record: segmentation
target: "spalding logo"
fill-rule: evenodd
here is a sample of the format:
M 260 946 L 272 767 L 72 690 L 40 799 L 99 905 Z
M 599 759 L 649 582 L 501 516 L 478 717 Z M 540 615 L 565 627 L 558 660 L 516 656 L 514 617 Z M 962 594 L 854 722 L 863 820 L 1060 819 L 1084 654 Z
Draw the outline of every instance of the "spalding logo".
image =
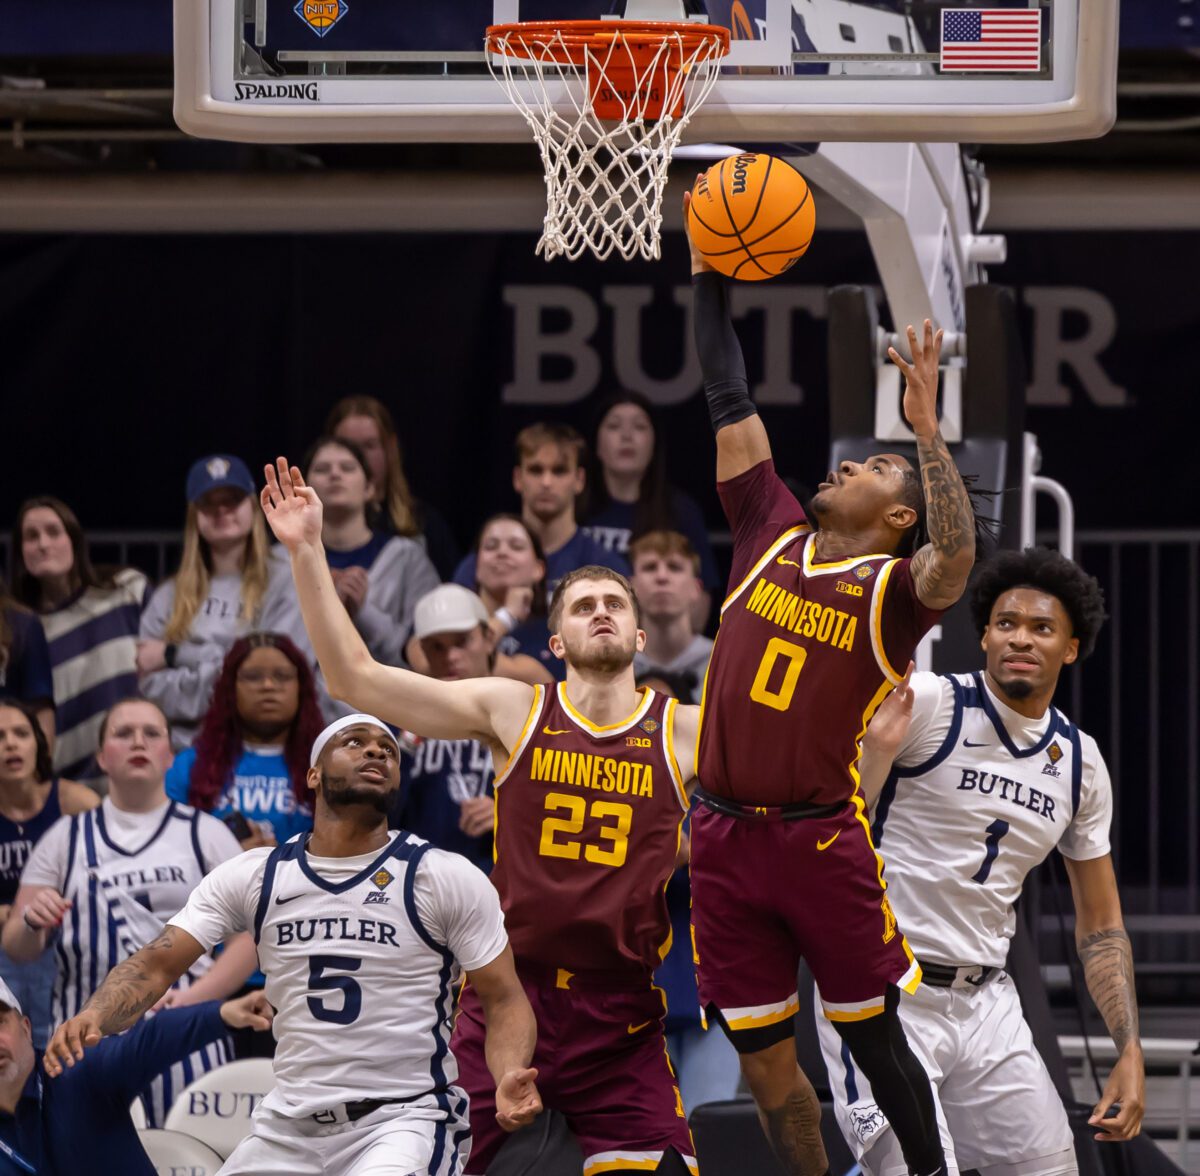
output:
M 300 18 L 316 35 L 323 37 L 345 16 L 349 9 L 348 0 L 299 0 L 293 10 Z

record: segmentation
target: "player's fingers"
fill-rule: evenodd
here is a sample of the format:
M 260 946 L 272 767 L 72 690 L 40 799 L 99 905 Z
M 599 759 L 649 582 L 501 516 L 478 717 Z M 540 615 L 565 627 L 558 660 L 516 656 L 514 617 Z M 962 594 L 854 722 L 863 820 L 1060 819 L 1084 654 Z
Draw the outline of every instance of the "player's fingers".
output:
M 912 366 L 902 358 L 895 348 L 889 347 L 888 352 L 889 357 L 894 364 L 903 372 L 906 377 L 910 376 L 913 371 Z
M 276 460 L 276 472 L 281 493 L 284 499 L 293 496 L 293 486 L 290 474 L 289 465 L 285 457 L 279 456 Z

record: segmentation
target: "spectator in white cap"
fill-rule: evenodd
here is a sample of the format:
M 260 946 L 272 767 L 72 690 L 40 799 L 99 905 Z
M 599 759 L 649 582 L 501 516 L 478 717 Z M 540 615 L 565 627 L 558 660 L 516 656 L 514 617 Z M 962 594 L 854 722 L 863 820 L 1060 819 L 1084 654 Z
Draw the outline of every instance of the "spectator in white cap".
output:
M 267 592 L 269 573 L 269 544 L 263 520 L 252 499 L 257 489 L 245 463 L 233 455 L 219 454 L 198 459 L 190 469 L 186 483 L 187 506 L 182 555 L 177 573 L 155 590 L 140 621 L 137 663 L 142 693 L 160 706 L 171 722 L 174 749 L 190 746 L 207 709 L 224 658 L 235 640 L 253 629 Z
M 314 830 L 274 848 L 254 848 L 212 870 L 157 938 L 114 969 L 80 1013 L 60 1027 L 47 1049 L 47 1070 L 52 1076 L 83 1059 L 102 1037 L 123 1032 L 206 950 L 235 932 L 253 931 L 275 1020 L 274 1088 L 258 1106 L 252 1132 L 226 1160 L 222 1174 L 289 1172 L 297 1176 L 340 1176 L 353 1172 L 444 1172 L 461 1170 L 471 1146 L 466 1103 L 449 1043 L 453 985 L 461 968 L 486 1007 L 487 1059 L 496 1087 L 496 1120 L 508 1131 L 531 1121 L 542 1108 L 529 1063 L 537 1036 L 534 1016 L 516 975 L 498 895 L 485 876 L 458 856 L 441 851 L 409 833 L 388 831 L 385 814 L 400 781 L 397 742 L 389 728 L 371 714 L 351 714 L 326 727 L 313 744 L 307 783 L 313 794 Z
M 493 795 L 494 766 L 488 746 L 474 739 L 423 739 L 406 733 L 401 766 L 403 784 L 391 824 L 417 834 L 443 849 L 461 854 L 488 873 L 492 863 Z M 480 597 L 461 585 L 445 584 L 423 597 L 414 609 L 414 636 L 431 676 L 444 681 L 491 677 L 495 672 L 494 634 L 489 629 L 489 612 Z

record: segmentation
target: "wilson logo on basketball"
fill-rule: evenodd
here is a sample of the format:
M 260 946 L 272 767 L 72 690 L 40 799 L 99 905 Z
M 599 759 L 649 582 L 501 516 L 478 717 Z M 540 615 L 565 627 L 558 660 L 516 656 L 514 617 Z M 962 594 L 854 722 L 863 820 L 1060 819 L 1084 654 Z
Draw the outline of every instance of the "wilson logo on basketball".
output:
M 736 195 L 746 192 L 748 168 L 756 161 L 757 156 L 753 154 L 745 154 L 735 158 L 732 176 L 731 194 Z
M 297 16 L 317 35 L 323 37 L 347 14 L 349 7 L 347 0 L 300 0 L 293 9 Z

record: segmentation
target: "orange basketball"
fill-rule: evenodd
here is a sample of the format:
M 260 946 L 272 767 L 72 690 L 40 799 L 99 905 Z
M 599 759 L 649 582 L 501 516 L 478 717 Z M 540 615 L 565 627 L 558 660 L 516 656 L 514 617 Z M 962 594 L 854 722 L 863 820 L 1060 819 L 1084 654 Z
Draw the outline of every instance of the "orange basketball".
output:
M 815 228 L 814 202 L 805 178 L 781 159 L 764 154 L 744 153 L 721 160 L 698 178 L 692 192 L 688 228 L 694 243 L 710 265 L 727 276 L 749 281 L 774 277 L 791 267 L 807 249 Z

